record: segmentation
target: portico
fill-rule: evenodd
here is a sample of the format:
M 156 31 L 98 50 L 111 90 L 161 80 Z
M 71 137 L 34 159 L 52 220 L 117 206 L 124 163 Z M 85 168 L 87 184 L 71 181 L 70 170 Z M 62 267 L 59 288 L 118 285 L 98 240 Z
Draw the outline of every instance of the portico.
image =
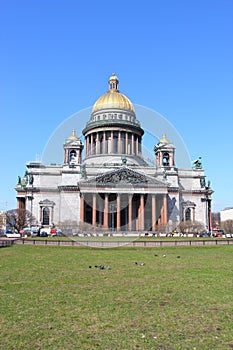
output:
M 104 229 L 110 229 L 118 231 L 125 230 L 132 231 L 155 230 L 157 225 L 166 225 L 168 221 L 167 202 L 167 185 L 161 181 L 156 180 L 144 175 L 131 170 L 126 167 L 123 167 L 115 171 L 100 176 L 85 182 L 79 182 L 80 200 L 80 222 Z

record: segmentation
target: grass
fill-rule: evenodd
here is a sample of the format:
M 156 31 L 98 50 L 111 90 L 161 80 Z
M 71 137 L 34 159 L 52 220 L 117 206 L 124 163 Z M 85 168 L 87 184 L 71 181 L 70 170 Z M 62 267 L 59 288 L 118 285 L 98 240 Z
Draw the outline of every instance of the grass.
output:
M 0 253 L 1 276 L 0 287 L 0 320 L 1 328 L 0 349 L 8 350 L 37 350 L 54 349 L 59 350 L 82 349 L 120 350 L 133 349 L 159 349 L 163 350 L 196 349 L 209 349 L 224 350 L 233 348 L 232 329 L 232 289 L 233 245 L 200 247 L 117 248 L 99 249 L 68 247 L 30 246 L 15 245 L 9 248 L 1 248 Z M 110 270 L 93 267 L 100 264 L 112 266 Z M 146 266 L 139 266 L 143 262 Z

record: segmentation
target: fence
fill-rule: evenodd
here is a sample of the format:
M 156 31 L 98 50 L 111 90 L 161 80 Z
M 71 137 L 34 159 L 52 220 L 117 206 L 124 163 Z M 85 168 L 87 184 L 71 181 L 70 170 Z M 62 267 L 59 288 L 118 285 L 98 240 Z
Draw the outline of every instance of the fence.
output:
M 224 245 L 228 245 L 233 244 L 233 239 L 228 239 L 220 240 L 222 239 L 200 240 L 175 240 L 167 241 L 169 240 L 163 241 L 149 241 L 151 240 L 145 241 L 146 240 L 140 241 L 106 241 L 96 240 L 78 241 L 46 240 L 39 240 L 33 239 L 35 240 L 20 239 L 13 242 L 17 244 L 29 245 L 62 246 L 84 246 L 104 248 L 111 247 L 119 247 L 123 246 L 138 247 L 152 247 L 175 246 L 203 246 Z
M 12 240 L 0 239 L 0 248 L 7 247 L 11 246 L 14 242 L 14 240 Z

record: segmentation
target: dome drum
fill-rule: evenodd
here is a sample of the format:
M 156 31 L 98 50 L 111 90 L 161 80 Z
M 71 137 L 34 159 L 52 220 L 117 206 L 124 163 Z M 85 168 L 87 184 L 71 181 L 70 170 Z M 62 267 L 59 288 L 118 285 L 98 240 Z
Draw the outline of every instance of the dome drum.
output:
M 86 127 L 82 132 L 84 136 L 88 135 L 88 134 L 96 132 L 97 130 L 100 131 L 104 130 L 109 129 L 113 130 L 114 129 L 118 130 L 119 129 L 123 131 L 129 131 L 136 134 L 141 136 L 144 134 L 144 130 L 139 126 L 141 125 L 133 124 L 132 124 L 126 121 L 117 122 L 116 120 L 107 120 L 105 121 L 101 121 L 91 122 L 87 123 Z

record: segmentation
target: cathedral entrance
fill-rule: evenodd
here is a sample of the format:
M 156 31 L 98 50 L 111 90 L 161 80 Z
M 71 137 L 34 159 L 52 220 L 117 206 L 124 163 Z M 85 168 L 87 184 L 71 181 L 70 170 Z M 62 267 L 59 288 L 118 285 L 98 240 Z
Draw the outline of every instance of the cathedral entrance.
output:
M 103 230 L 120 231 L 154 231 L 157 224 L 166 224 L 168 219 L 167 216 L 167 204 L 166 195 L 153 195 L 140 193 L 136 194 L 126 193 L 84 193 L 81 198 L 80 213 L 80 221 L 89 224 L 97 229 Z

